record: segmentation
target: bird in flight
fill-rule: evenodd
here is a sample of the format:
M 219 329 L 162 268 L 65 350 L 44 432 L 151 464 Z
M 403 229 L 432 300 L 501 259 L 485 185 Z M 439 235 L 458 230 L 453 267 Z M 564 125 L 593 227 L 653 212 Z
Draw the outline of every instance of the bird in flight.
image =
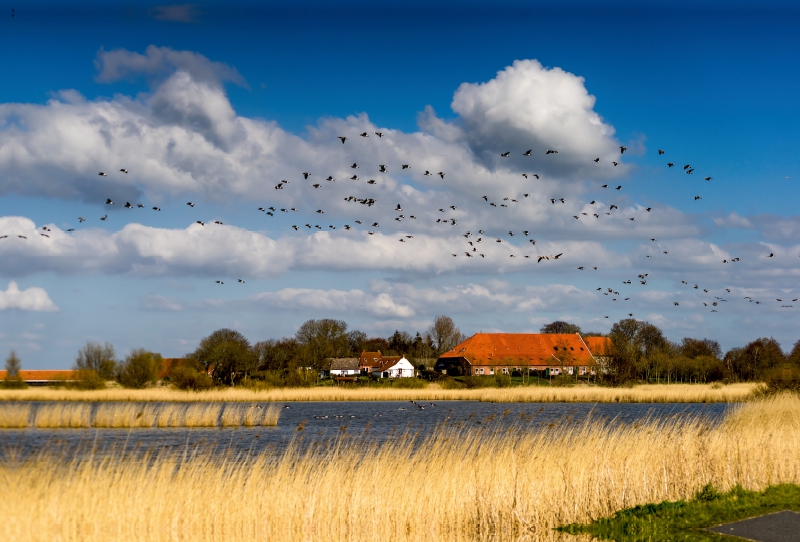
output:
M 338 136 L 338 139 L 340 139 L 343 145 L 345 142 L 348 138 L 345 136 Z

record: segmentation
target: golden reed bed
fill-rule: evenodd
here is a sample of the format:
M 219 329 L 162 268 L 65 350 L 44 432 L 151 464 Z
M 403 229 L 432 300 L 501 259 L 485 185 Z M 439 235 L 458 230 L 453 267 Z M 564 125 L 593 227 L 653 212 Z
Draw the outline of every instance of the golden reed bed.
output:
M 253 391 L 243 388 L 230 388 L 199 392 L 187 392 L 166 388 L 156 388 L 137 390 L 119 388 L 93 391 L 84 391 L 44 388 L 31 388 L 24 390 L 0 390 L 0 401 L 84 401 L 88 402 L 107 401 L 168 402 L 258 402 L 324 401 L 463 400 L 497 402 L 629 402 L 633 403 L 734 402 L 746 400 L 759 385 L 747 383 L 722 386 L 699 384 L 642 385 L 629 388 L 611 388 L 594 386 L 552 387 L 538 386 L 463 390 L 441 389 L 436 383 L 421 389 L 401 389 L 340 386 L 304 388 L 277 388 L 266 391 Z
M 90 428 L 205 427 L 228 426 L 277 426 L 281 408 L 274 404 L 261 408 L 255 405 L 225 404 L 217 403 L 188 405 L 177 403 L 147 404 L 125 403 L 101 403 L 94 408 L 89 403 L 61 402 L 41 404 L 35 407 L 26 403 L 0 403 L 0 429 L 23 428 L 31 427 L 42 428 Z
M 721 424 L 714 426 L 700 419 L 651 420 L 632 425 L 605 426 L 594 422 L 502 431 L 444 429 L 417 444 L 408 439 L 376 446 L 343 439 L 341 444 L 304 454 L 291 450 L 238 461 L 201 454 L 185 461 L 180 455 L 64 462 L 46 455 L 14 461 L 9 453 L 0 465 L 0 505 L 5 519 L 0 524 L 0 539 L 20 541 L 163 541 L 259 540 L 290 541 L 577 540 L 550 530 L 560 524 L 588 521 L 637 504 L 689 498 L 706 483 L 725 491 L 738 484 L 757 491 L 776 483 L 800 483 L 800 398 L 785 395 L 736 406 Z

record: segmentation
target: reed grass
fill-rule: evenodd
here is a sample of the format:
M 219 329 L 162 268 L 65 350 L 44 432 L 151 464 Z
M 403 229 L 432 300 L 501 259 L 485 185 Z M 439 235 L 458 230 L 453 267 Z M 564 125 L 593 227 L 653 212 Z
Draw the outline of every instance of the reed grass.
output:
M 151 427 L 154 425 L 157 415 L 157 410 L 151 405 L 144 406 L 131 403 L 116 404 L 114 403 L 103 403 L 98 406 L 95 412 L 92 426 L 100 428 L 126 428 Z
M 64 402 L 39 404 L 34 410 L 33 405 L 22 403 L 0 403 L 0 429 L 9 428 L 25 428 L 31 425 L 38 428 L 85 428 L 90 427 L 101 428 L 200 427 L 231 426 L 277 426 L 281 408 L 273 403 L 263 407 L 252 405 L 231 404 L 225 405 L 218 403 L 184 405 L 173 403 L 152 404 L 144 403 L 99 403 L 92 414 L 92 405 L 84 403 Z
M 90 427 L 91 409 L 91 405 L 79 403 L 57 403 L 51 404 L 39 405 L 36 409 L 34 426 L 38 428 L 86 428 Z
M 222 410 L 222 405 L 212 403 L 210 404 L 192 404 L 185 410 L 183 426 L 188 427 L 215 427 L 219 425 L 220 418 L 220 414 Z
M 160 408 L 157 410 L 156 419 L 156 426 L 160 428 L 181 427 L 183 423 L 185 405 L 177 404 L 167 404 L 162 404 Z
M 757 492 L 773 484 L 800 483 L 800 397 L 784 395 L 735 407 L 719 425 L 700 418 L 653 419 L 634 424 L 605 424 L 594 421 L 547 426 L 528 425 L 504 430 L 443 428 L 428 438 L 415 441 L 412 436 L 378 445 L 344 437 L 333 445 L 302 453 L 297 447 L 247 458 L 220 457 L 202 453 L 187 459 L 178 454 L 66 462 L 46 455 L 0 464 L 0 508 L 11 521 L 0 522 L 0 539 L 27 541 L 45 540 L 78 541 L 123 540 L 174 541 L 251 540 L 390 541 L 473 540 L 577 540 L 552 531 L 558 525 L 587 522 L 639 504 L 690 498 L 707 483 L 724 492 L 738 485 Z
M 166 388 L 133 389 L 75 390 L 44 388 L 30 388 L 26 390 L 0 390 L 0 401 L 153 402 L 281 402 L 304 401 L 398 401 L 416 400 L 427 401 L 460 400 L 498 402 L 615 402 L 638 403 L 686 403 L 739 402 L 748 399 L 762 384 L 740 383 L 722 386 L 711 384 L 650 384 L 624 388 L 614 388 L 584 385 L 572 387 L 529 386 L 521 387 L 471 389 L 443 389 L 434 383 L 420 389 L 409 389 L 335 386 L 303 388 L 276 388 L 257 392 L 244 388 L 228 388 L 199 392 L 189 392 Z
M 31 411 L 32 410 L 30 405 L 22 404 L 7 405 L 0 415 L 0 428 L 24 428 L 28 427 Z
M 226 404 L 222 414 L 221 421 L 221 426 L 244 426 L 248 427 L 261 426 L 277 426 L 280 413 L 280 407 L 274 404 L 263 407 L 260 405 L 253 405 L 247 406 Z

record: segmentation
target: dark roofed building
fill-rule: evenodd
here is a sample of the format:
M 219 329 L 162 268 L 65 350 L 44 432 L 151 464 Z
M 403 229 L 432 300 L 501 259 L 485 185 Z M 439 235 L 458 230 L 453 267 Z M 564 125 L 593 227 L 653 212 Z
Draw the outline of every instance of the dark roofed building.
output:
M 359 364 L 359 358 L 328 358 L 323 361 L 322 374 L 323 377 L 352 376 L 356 376 L 360 373 Z

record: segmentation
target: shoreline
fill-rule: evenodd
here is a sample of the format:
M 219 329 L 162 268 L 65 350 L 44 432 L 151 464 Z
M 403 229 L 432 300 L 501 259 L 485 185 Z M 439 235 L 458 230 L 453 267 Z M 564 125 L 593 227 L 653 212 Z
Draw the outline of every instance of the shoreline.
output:
M 151 388 L 140 390 L 120 388 L 88 391 L 45 388 L 30 388 L 23 390 L 0 390 L 0 402 L 56 401 L 75 402 L 167 402 L 185 403 L 196 402 L 297 402 L 422 401 L 474 401 L 504 403 L 518 402 L 549 403 L 728 403 L 747 401 L 760 386 L 756 383 L 739 383 L 720 386 L 709 384 L 646 384 L 625 388 L 614 388 L 594 386 L 558 387 L 521 387 L 464 389 L 442 389 L 436 383 L 417 389 L 326 387 L 304 388 L 275 388 L 268 390 L 255 391 L 244 388 L 228 388 L 196 392 L 175 390 L 170 388 Z

